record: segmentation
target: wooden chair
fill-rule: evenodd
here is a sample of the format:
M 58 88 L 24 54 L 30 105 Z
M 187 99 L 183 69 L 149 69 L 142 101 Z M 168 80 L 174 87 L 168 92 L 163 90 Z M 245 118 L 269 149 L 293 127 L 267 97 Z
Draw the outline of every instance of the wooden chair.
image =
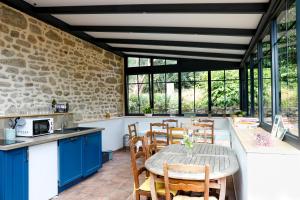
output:
M 150 123 L 150 137 L 151 143 L 154 143 L 154 141 L 157 145 L 157 149 L 159 150 L 168 145 L 169 143 L 169 129 L 168 124 L 158 123 Z M 165 141 L 164 139 L 165 137 Z
M 136 124 L 130 124 L 128 125 L 129 139 L 131 139 L 132 137 L 136 137 L 137 135 L 137 133 Z
M 171 200 L 170 190 L 181 190 L 187 192 L 199 192 L 204 193 L 204 197 L 193 197 L 181 195 L 174 196 L 173 200 L 218 200 L 217 198 L 212 196 L 210 198 L 209 193 L 210 182 L 209 177 L 209 167 L 208 165 L 202 166 L 184 165 L 174 164 L 167 164 L 165 161 L 164 166 L 164 178 L 166 194 L 166 200 Z M 180 172 L 181 173 L 204 173 L 205 175 L 205 180 L 203 181 L 193 181 L 177 179 L 169 178 L 169 172 L 172 171 L 176 173 Z
M 179 127 L 178 126 L 178 120 L 172 119 L 166 119 L 165 121 L 164 119 L 162 123 L 164 124 L 168 124 L 169 128 Z
M 147 132 L 144 137 L 144 150 L 146 154 L 146 159 L 150 158 L 151 156 L 157 152 L 157 147 L 156 140 L 153 140 L 152 143 L 150 138 L 151 138 L 150 134 L 151 136 L 151 132 Z
M 199 143 L 209 143 L 214 144 L 214 124 L 208 123 L 198 123 L 193 125 L 193 130 L 194 142 Z
M 131 167 L 134 180 L 134 188 L 135 198 L 136 200 L 140 200 L 140 197 L 143 196 L 150 198 L 150 196 L 151 198 L 149 173 L 145 167 L 145 161 L 147 157 L 146 156 L 144 142 L 144 137 L 133 137 L 130 142 L 131 163 Z M 156 191 L 159 196 L 165 196 L 165 190 L 164 183 L 162 182 L 156 182 L 156 186 L 155 187 Z M 140 182 L 140 175 L 144 173 L 145 171 L 145 180 L 141 185 Z M 143 145 L 143 150 L 140 150 L 136 145 L 141 142 Z M 171 193 L 174 195 L 178 192 L 171 189 Z
M 188 130 L 185 128 L 169 128 L 169 136 L 170 144 L 178 144 L 182 143 L 179 141 L 183 139 L 183 135 L 187 133 Z

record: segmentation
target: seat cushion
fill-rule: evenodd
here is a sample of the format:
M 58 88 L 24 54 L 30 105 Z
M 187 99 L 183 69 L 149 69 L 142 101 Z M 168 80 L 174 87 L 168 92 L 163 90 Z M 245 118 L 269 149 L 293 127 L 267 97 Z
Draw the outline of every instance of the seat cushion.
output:
M 175 200 L 204 200 L 204 197 L 192 197 L 180 195 L 176 196 L 172 199 Z M 210 196 L 209 199 L 210 200 L 219 200 L 215 197 Z
M 163 182 L 156 182 L 156 191 L 160 196 L 164 196 L 165 194 L 165 186 Z M 150 178 L 147 178 L 139 188 L 139 189 L 145 191 L 149 191 L 150 193 Z M 170 192 L 174 197 L 177 193 L 177 191 L 173 190 L 171 190 Z

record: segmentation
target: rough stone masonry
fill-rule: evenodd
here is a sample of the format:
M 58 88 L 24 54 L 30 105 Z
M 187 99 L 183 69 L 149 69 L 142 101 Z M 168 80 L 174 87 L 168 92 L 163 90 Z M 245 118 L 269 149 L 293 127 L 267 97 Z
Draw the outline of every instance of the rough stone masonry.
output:
M 121 115 L 123 114 L 124 63 L 123 58 L 95 46 L 34 18 L 5 5 L 0 2 L 0 95 L 0 111 L 10 111 L 16 109 L 24 110 L 50 106 L 53 98 L 58 101 L 65 101 L 69 102 L 71 111 L 75 113 L 77 119 L 95 119 L 103 116 L 106 112 L 110 112 L 112 116 Z

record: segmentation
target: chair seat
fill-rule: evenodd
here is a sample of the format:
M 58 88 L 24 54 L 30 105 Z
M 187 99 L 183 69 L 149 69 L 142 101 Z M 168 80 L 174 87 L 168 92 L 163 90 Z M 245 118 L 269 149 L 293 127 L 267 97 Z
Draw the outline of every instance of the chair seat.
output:
M 175 200 L 204 200 L 204 197 L 192 197 L 180 195 L 176 196 L 172 199 Z M 210 195 L 209 200 L 218 200 L 216 197 L 211 196 Z
M 165 186 L 163 182 L 156 182 L 156 191 L 160 196 L 164 196 L 165 194 Z M 150 178 L 147 178 L 139 188 L 141 190 L 145 191 L 150 192 Z M 171 190 L 170 192 L 174 197 L 177 193 L 177 191 L 173 190 Z

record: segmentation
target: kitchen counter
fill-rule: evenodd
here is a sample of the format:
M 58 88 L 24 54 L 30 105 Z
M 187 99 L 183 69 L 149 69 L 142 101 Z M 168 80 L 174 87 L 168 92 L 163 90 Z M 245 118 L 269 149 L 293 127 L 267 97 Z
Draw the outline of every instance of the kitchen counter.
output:
M 43 136 L 35 137 L 31 138 L 23 137 L 17 137 L 16 140 L 20 141 L 24 141 L 24 142 L 8 145 L 4 146 L 0 146 L 0 151 L 6 151 L 24 147 L 32 146 L 51 142 L 56 141 L 63 139 L 79 136 L 88 134 L 94 132 L 98 131 L 102 131 L 105 129 L 103 128 L 92 128 L 92 129 L 81 131 L 77 131 L 73 133 L 63 134 L 51 134 Z
M 293 155 L 300 155 L 300 151 L 296 148 L 286 142 L 280 140 L 276 138 L 272 138 L 272 144 L 269 146 L 260 146 L 256 144 L 254 134 L 257 133 L 268 132 L 263 129 L 259 127 L 257 128 L 240 128 L 234 125 L 234 124 L 231 118 L 229 118 L 229 122 L 231 123 L 232 128 L 238 139 L 243 148 L 246 153 L 270 154 Z

